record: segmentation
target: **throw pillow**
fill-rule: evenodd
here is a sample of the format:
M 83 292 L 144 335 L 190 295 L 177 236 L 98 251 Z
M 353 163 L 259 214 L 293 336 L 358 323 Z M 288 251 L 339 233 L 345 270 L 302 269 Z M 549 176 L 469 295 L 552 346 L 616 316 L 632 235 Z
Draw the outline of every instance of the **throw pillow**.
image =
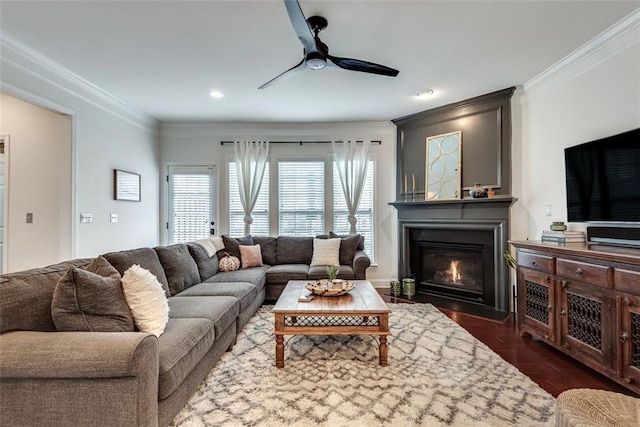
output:
M 164 332 L 168 319 L 169 308 L 165 292 L 162 286 L 155 276 L 149 271 L 135 264 L 126 270 L 122 278 L 122 282 L 125 298 L 133 317 L 135 323 L 140 331 L 152 334 L 158 337 Z
M 122 290 L 120 274 L 104 257 L 100 256 L 93 261 L 84 269 L 73 267 L 69 268 L 65 274 L 58 282 L 54 291 L 51 307 L 51 313 L 57 331 L 121 332 L 131 332 L 135 330 L 132 316 L 127 304 Z
M 360 246 L 360 241 L 363 245 L 364 240 L 362 236 L 358 234 L 342 237 L 339 254 L 340 264 L 343 265 L 351 265 L 356 253 Z M 335 233 L 331 232 L 329 233 L 330 238 L 339 237 Z
M 260 244 L 260 248 L 262 256 L 262 260 L 263 264 L 270 265 L 276 265 L 276 237 L 261 237 L 257 236 L 253 238 L 255 244 Z
M 261 248 L 259 244 L 250 246 L 240 245 L 239 246 L 241 257 L 242 268 L 258 267 L 263 266 L 261 251 Z
M 346 238 L 354 236 L 358 236 L 359 238 L 357 250 L 364 250 L 365 248 L 364 244 L 365 242 L 365 238 L 364 236 L 360 234 L 350 235 L 349 234 L 345 235 L 339 235 L 335 233 L 332 231 L 330 231 L 328 237 L 331 238 Z
M 222 239 L 224 244 L 224 250 L 231 256 L 235 257 L 240 258 L 239 245 L 245 245 L 250 246 L 255 244 L 251 235 L 243 236 L 245 237 L 234 238 L 227 235 L 222 235 Z
M 341 243 L 341 239 L 316 239 L 313 240 L 313 253 L 310 266 L 336 266 L 340 264 L 339 255 L 340 247 Z
M 200 283 L 200 277 L 197 265 L 193 258 L 190 254 L 186 244 L 180 243 L 168 246 L 161 246 L 154 248 L 158 256 L 160 262 L 165 272 L 171 296 L 175 295 L 196 284 Z

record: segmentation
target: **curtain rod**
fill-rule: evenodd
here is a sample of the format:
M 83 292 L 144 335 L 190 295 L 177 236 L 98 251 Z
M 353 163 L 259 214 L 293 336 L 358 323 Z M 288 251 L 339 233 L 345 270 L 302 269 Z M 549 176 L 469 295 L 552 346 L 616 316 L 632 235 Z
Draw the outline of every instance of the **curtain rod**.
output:
M 333 142 L 342 143 L 345 141 L 267 141 L 271 144 L 297 144 L 301 145 L 306 144 L 329 144 Z M 381 145 L 381 140 L 371 140 L 371 144 L 377 145 Z M 236 141 L 220 141 L 221 145 L 228 144 L 232 144 Z M 356 143 L 362 143 L 363 141 L 357 139 Z M 255 142 L 257 141 L 252 141 Z

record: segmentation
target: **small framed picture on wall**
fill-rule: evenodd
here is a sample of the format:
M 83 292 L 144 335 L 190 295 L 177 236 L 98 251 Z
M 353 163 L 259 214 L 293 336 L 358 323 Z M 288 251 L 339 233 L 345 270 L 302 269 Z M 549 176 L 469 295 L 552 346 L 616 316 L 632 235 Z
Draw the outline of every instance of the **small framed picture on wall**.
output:
M 116 169 L 114 171 L 114 200 L 133 201 L 140 202 L 141 198 L 141 175 Z

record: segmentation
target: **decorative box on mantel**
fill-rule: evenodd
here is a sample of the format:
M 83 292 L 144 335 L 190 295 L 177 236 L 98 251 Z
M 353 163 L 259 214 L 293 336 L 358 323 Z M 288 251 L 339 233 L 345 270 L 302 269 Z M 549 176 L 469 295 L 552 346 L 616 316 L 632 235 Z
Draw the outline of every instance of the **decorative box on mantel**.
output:
M 431 302 L 438 305 L 491 318 L 503 319 L 511 310 L 511 293 L 508 268 L 501 256 L 507 247 L 509 224 L 509 208 L 517 199 L 510 196 L 499 195 L 492 198 L 474 199 L 470 198 L 450 200 L 426 201 L 398 201 L 388 203 L 398 209 L 399 260 L 398 271 L 400 277 L 414 276 L 416 280 L 416 295 L 412 298 L 418 301 Z

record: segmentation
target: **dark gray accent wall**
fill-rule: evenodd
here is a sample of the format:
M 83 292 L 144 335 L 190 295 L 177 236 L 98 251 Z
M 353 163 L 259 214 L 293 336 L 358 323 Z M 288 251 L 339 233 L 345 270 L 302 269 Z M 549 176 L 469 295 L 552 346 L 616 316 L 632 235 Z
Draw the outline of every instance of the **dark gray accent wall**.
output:
M 496 194 L 511 195 L 511 107 L 510 103 L 515 87 L 503 90 L 396 119 L 392 120 L 397 127 L 397 156 L 396 201 L 403 198 L 402 187 L 405 174 L 411 179 L 413 173 L 416 178 L 418 195 L 424 194 L 426 162 L 426 138 L 451 132 L 462 131 L 462 189 L 467 190 L 476 182 L 496 188 Z M 467 192 L 463 191 L 463 197 L 469 196 Z

